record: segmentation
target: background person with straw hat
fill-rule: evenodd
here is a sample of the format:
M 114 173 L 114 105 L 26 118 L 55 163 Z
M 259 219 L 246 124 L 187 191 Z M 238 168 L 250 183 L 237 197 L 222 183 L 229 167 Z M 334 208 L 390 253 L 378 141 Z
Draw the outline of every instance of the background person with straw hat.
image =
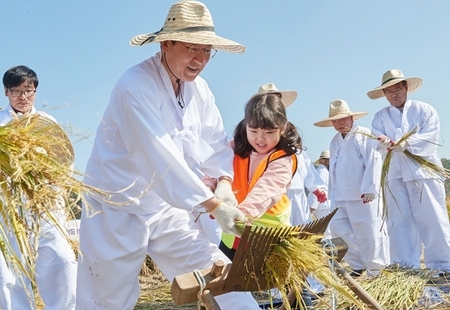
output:
M 64 211 L 65 205 L 63 197 L 51 200 L 55 202 L 51 206 L 46 205 L 47 211 L 41 210 L 41 214 L 32 213 L 28 208 L 21 208 L 14 214 L 23 216 L 16 220 L 27 223 L 29 243 L 34 246 L 36 240 L 32 234 L 38 235 L 37 246 L 31 256 L 26 257 L 22 256 L 23 244 L 19 243 L 19 238 L 11 228 L 12 219 L 8 218 L 6 209 L 10 207 L 8 198 L 2 197 L 2 203 L 0 239 L 4 242 L 10 244 L 18 257 L 22 260 L 24 265 L 28 266 L 27 260 L 35 260 L 35 268 L 37 289 L 47 309 L 58 310 L 68 310 L 75 309 L 76 278 L 77 263 L 71 246 L 56 224 L 57 220 L 62 228 L 67 219 Z M 28 67 L 20 65 L 10 68 L 4 73 L 3 80 L 5 94 L 9 100 L 9 106 L 5 109 L 0 111 L 0 126 L 4 126 L 10 122 L 16 120 L 20 116 L 40 115 L 56 125 L 56 121 L 53 117 L 42 111 L 37 111 L 34 107 L 36 89 L 39 83 L 36 73 Z M 35 299 L 30 278 L 17 269 L 15 264 L 11 262 L 11 258 L 6 260 L 3 252 L 0 256 L 0 308 L 4 310 L 35 309 Z M 28 197 L 20 196 L 20 202 L 25 202 Z M 36 189 L 40 195 L 44 195 L 43 190 Z M 8 185 L 13 186 L 14 180 L 9 180 Z M 47 212 L 51 214 L 51 218 L 46 216 Z M 8 148 L 2 148 L 3 153 Z M 4 191 L 2 196 L 6 196 Z M 67 141 L 59 141 L 63 143 Z M 38 227 L 36 231 L 34 227 Z
M 337 133 L 330 142 L 330 167 L 329 192 L 331 203 L 331 210 L 339 206 L 338 211 L 331 220 L 329 225 L 332 237 L 340 237 L 348 244 L 348 250 L 344 259 L 354 271 L 355 277 L 366 269 L 369 276 L 377 275 L 384 266 L 389 264 L 389 248 L 388 239 L 382 229 L 382 220 L 378 213 L 378 200 L 381 171 L 381 156 L 377 149 L 377 142 L 369 138 L 370 130 L 364 127 L 358 126 L 354 121 L 369 114 L 365 112 L 352 112 L 346 101 L 338 99 L 331 102 L 329 106 L 329 117 L 313 124 L 319 127 L 329 127 L 333 126 Z
M 288 191 L 288 195 L 292 202 L 292 212 L 291 219 L 292 225 L 301 225 L 310 222 L 312 219 L 312 213 L 316 209 L 317 203 L 319 200 L 323 202 L 327 201 L 327 186 L 322 180 L 315 167 L 305 150 L 302 150 L 301 154 L 297 154 L 298 162 L 298 166 L 297 171 L 292 180 L 291 185 Z M 305 189 L 309 192 L 307 197 Z
M 314 163 L 314 165 L 317 165 L 317 172 L 321 179 L 325 185 L 328 192 L 329 174 L 329 162 L 330 154 L 329 150 L 325 150 L 321 152 L 319 158 Z M 312 195 L 309 195 L 308 198 L 311 202 L 309 204 L 313 206 L 314 211 L 313 212 L 316 218 L 321 218 L 329 214 L 330 210 L 330 201 L 327 199 L 326 201 L 322 202 L 317 201 L 316 197 Z M 329 233 L 329 228 L 325 236 Z
M 330 154 L 329 150 L 325 150 L 321 152 L 319 158 L 313 163 L 318 166 L 323 166 L 328 172 L 329 166 L 329 162 Z
M 406 78 L 400 70 L 393 69 L 386 72 L 382 77 L 381 85 L 368 92 L 369 98 L 374 99 L 386 97 L 390 105 L 383 108 L 375 114 L 372 123 L 372 131 L 378 138 L 384 157 L 389 151 L 391 156 L 385 191 L 388 213 L 387 220 L 391 246 L 391 259 L 393 263 L 399 263 L 405 266 L 419 267 L 423 243 L 425 263 L 426 267 L 441 272 L 450 272 L 450 228 L 445 201 L 445 190 L 443 180 L 438 176 L 427 171 L 421 166 L 403 154 L 405 149 L 429 162 L 442 166 L 437 150 L 440 134 L 440 124 L 438 115 L 435 109 L 429 104 L 416 100 L 409 99 L 408 94 L 417 90 L 422 84 L 422 79 L 415 77 Z M 414 132 L 405 142 L 397 143 L 403 136 Z
M 96 215 L 92 216 L 87 209 L 83 208 L 80 229 L 80 256 L 77 289 L 77 310 L 92 309 L 133 309 L 139 296 L 139 273 L 147 253 L 171 282 L 177 275 L 212 267 L 213 261 L 220 260 L 229 263 L 229 259 L 200 232 L 188 214 L 198 208 L 212 213 L 224 232 L 239 234 L 235 226 L 235 220 L 245 220 L 244 214 L 234 206 L 236 201 L 231 190 L 233 150 L 227 145 L 227 135 L 213 95 L 205 81 L 199 75 L 218 50 L 239 53 L 246 51 L 243 45 L 216 35 L 210 11 L 203 3 L 195 1 L 180 1 L 172 5 L 161 29 L 156 32 L 135 36 L 129 43 L 135 47 L 151 43 L 159 43 L 160 51 L 150 58 L 128 69 L 117 82 L 97 131 L 93 148 L 86 170 L 85 183 L 114 192 L 107 203 L 90 195 L 86 197 Z M 222 309 L 260 309 L 250 293 L 232 292 L 215 297 Z M 215 196 L 201 180 L 203 173 L 223 181 Z

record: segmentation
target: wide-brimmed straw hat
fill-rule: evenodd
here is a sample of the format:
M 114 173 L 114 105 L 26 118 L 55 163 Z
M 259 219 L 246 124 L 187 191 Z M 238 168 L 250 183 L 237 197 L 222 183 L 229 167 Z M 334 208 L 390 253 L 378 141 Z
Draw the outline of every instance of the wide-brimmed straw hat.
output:
M 408 93 L 412 93 L 419 89 L 423 82 L 421 78 L 415 77 L 405 78 L 401 70 L 396 69 L 392 69 L 383 74 L 382 79 L 381 85 L 368 92 L 367 94 L 370 99 L 377 99 L 385 96 L 383 89 L 391 86 L 403 81 L 406 81 L 408 86 Z
M 330 158 L 330 154 L 329 150 L 325 150 L 321 152 L 319 159 L 318 159 L 313 163 L 317 165 L 321 159 L 328 159 Z
M 161 30 L 151 33 L 138 35 L 132 38 L 130 42 L 131 46 L 141 46 L 146 44 L 171 40 L 203 45 L 211 45 L 213 49 L 230 52 L 241 53 L 245 52 L 245 46 L 235 42 L 216 35 L 213 22 L 212 17 L 208 9 L 203 3 L 196 1 L 180 1 L 172 5 L 170 9 L 164 24 Z
M 256 95 L 268 93 L 273 93 L 280 94 L 282 103 L 286 107 L 290 106 L 296 99 L 297 97 L 297 92 L 293 90 L 283 90 L 285 91 L 278 90 L 274 83 L 266 83 L 259 88 L 257 93 L 252 96 L 249 100 L 256 96 Z
M 330 102 L 329 117 L 323 120 L 314 123 L 315 126 L 320 127 L 332 127 L 332 120 L 336 120 L 350 116 L 353 116 L 354 120 L 361 118 L 369 114 L 366 112 L 352 112 L 349 107 L 346 101 L 339 99 Z

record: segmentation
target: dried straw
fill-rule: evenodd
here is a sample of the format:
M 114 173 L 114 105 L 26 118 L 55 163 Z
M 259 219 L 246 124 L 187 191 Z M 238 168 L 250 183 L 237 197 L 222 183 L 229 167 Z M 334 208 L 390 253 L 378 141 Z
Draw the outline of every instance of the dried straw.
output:
M 424 290 L 432 276 L 434 271 L 404 267 L 397 265 L 390 265 L 381 270 L 380 274 L 375 277 L 361 277 L 357 279 L 359 283 L 367 293 L 373 297 L 385 310 L 390 310 L 426 309 L 420 306 L 420 301 L 423 296 Z M 356 309 L 348 300 L 342 299 L 337 301 L 337 309 Z M 315 306 L 316 310 L 328 309 L 328 305 L 321 303 Z M 361 309 L 369 309 L 366 305 Z M 436 305 L 436 309 L 440 309 Z
M 69 139 L 59 125 L 42 116 L 36 114 L 14 119 L 5 126 L 0 126 L 0 188 L 1 192 L 0 209 L 0 216 L 2 223 L 0 227 L 0 249 L 10 269 L 20 278 L 22 273 L 33 282 L 35 277 L 35 263 L 37 252 L 38 238 L 42 221 L 46 221 L 55 225 L 71 244 L 65 229 L 57 219 L 55 214 L 66 213 L 69 217 L 79 210 L 77 203 L 81 198 L 81 192 L 89 192 L 98 196 L 105 196 L 104 192 L 86 185 L 73 177 L 72 165 L 74 158 L 73 149 Z M 13 238 L 19 246 L 19 253 L 14 251 L 8 238 Z

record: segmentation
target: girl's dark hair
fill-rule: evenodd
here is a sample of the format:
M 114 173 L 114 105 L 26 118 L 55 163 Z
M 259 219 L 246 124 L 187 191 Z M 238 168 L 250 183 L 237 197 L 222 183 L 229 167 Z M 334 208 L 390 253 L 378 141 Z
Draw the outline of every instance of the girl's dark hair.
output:
M 37 75 L 34 71 L 27 67 L 22 65 L 20 65 L 11 68 L 4 73 L 3 78 L 3 84 L 5 88 L 9 89 L 20 85 L 25 82 L 28 82 L 33 84 L 36 89 L 39 83 Z
M 234 132 L 234 152 L 242 158 L 248 157 L 254 149 L 247 140 L 246 129 L 247 125 L 252 128 L 271 129 L 281 128 L 287 126 L 275 149 L 281 149 L 290 155 L 302 151 L 302 140 L 297 130 L 293 124 L 287 120 L 286 111 L 279 94 L 273 93 L 268 94 L 259 94 L 252 97 L 247 103 L 245 109 L 245 114 L 244 119 L 239 122 Z

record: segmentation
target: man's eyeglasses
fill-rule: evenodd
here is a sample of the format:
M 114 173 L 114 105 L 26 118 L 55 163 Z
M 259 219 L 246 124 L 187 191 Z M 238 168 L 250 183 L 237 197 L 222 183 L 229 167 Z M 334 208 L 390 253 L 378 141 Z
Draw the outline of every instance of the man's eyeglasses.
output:
M 9 88 L 8 90 L 9 90 L 13 97 L 18 97 L 24 95 L 26 96 L 24 97 L 29 97 L 35 94 L 36 92 L 36 90 L 28 89 L 30 90 L 14 90 Z
M 391 90 L 384 90 L 385 95 L 391 95 L 396 94 L 403 90 L 404 86 Z
M 189 55 L 193 57 L 199 56 L 198 55 L 202 52 L 204 52 L 205 56 L 211 59 L 212 58 L 214 57 L 217 52 L 217 50 L 209 48 L 202 48 L 195 46 L 187 46 L 184 44 L 183 44 L 188 50 Z

